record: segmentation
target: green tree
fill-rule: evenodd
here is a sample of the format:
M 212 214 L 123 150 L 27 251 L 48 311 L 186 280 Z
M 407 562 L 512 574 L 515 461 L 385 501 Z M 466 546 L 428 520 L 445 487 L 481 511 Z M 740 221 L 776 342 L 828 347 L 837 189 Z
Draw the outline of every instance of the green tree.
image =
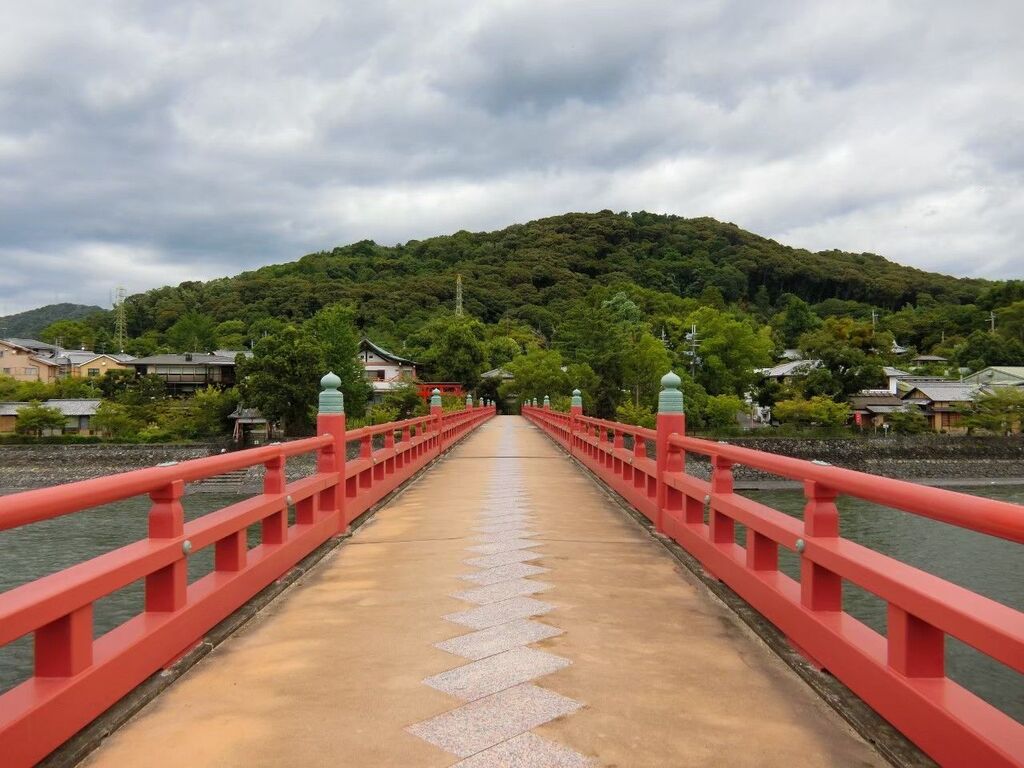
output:
M 651 407 L 645 404 L 637 404 L 629 399 L 617 407 L 615 420 L 625 424 L 630 424 L 648 428 L 654 428 L 656 423 L 656 416 Z
M 90 428 L 95 432 L 99 432 L 113 438 L 129 438 L 136 437 L 145 426 L 145 422 L 140 419 L 129 406 L 109 401 L 104 401 L 100 405 L 96 413 L 90 420 Z
M 635 405 L 645 403 L 652 407 L 660 389 L 660 379 L 671 366 L 671 356 L 663 344 L 649 333 L 643 332 L 626 348 L 623 363 L 623 383 L 631 394 Z
M 458 382 L 468 389 L 474 389 L 485 364 L 484 342 L 484 328 L 480 322 L 468 316 L 439 315 L 428 322 L 406 342 L 412 355 L 424 366 L 431 380 Z
M 982 429 L 989 432 L 1006 434 L 1020 430 L 1024 424 L 1024 389 L 1009 387 L 1000 387 L 989 393 L 980 394 L 964 413 L 964 423 L 971 429 Z
M 358 359 L 359 339 L 354 323 L 354 312 L 342 304 L 334 304 L 320 310 L 306 323 L 306 331 L 320 344 L 323 354 L 324 365 L 341 379 L 341 390 L 344 394 L 346 411 L 355 416 L 362 414 L 372 393 L 371 388 L 365 377 L 364 370 Z
M 234 319 L 222 322 L 217 325 L 215 331 L 217 342 L 217 346 L 222 349 L 235 350 L 241 350 L 246 347 L 249 340 L 246 331 L 246 324 L 241 320 Z
M 211 351 L 217 347 L 216 323 L 210 316 L 196 312 L 188 312 L 181 316 L 166 330 L 166 340 L 168 345 L 177 352 L 194 352 Z
M 508 336 L 497 336 L 486 341 L 484 347 L 486 362 L 492 368 L 499 368 L 524 352 L 519 342 Z
M 789 346 L 794 346 L 802 335 L 819 327 L 821 323 L 820 319 L 813 313 L 808 304 L 796 296 L 788 295 L 782 299 L 784 309 L 775 319 L 773 323 L 780 333 L 783 343 Z
M 426 414 L 428 410 L 427 404 L 416 386 L 411 383 L 398 383 L 382 398 L 382 403 L 389 411 L 394 413 L 394 419 L 402 420 Z
M 325 372 L 322 348 L 317 342 L 292 326 L 285 326 L 279 333 L 261 338 L 256 342 L 253 358 L 240 358 L 238 368 L 238 386 L 243 402 L 248 406 L 258 408 L 268 420 L 279 423 L 286 434 L 298 435 L 310 432 L 320 389 L 319 382 Z
M 928 420 L 919 409 L 913 407 L 905 411 L 895 411 L 887 416 L 886 421 L 890 426 L 894 433 L 907 434 L 919 434 L 928 430 Z
M 710 428 L 719 429 L 737 428 L 737 415 L 745 410 L 745 404 L 742 399 L 734 395 L 716 395 L 708 397 L 704 411 L 704 423 Z
M 562 357 L 557 351 L 535 349 L 512 360 L 505 368 L 514 376 L 514 380 L 503 382 L 498 389 L 502 399 L 515 395 L 521 399 L 536 398 L 540 401 L 546 396 L 553 397 L 570 393 L 572 388 L 568 374 L 563 368 Z
M 700 365 L 696 367 L 696 379 L 708 393 L 742 395 L 752 387 L 758 378 L 755 369 L 766 367 L 771 363 L 773 346 L 769 330 L 765 327 L 758 329 L 750 319 L 709 307 L 703 307 L 688 315 L 682 327 L 688 332 L 691 325 L 696 325 L 700 344 L 697 353 L 701 360 Z M 676 349 L 681 351 L 687 348 L 687 340 L 679 337 L 676 341 Z M 689 369 L 689 357 L 680 356 L 679 367 Z
M 82 320 L 58 320 L 44 328 L 40 334 L 40 339 L 51 344 L 59 344 L 66 349 L 74 349 L 83 348 L 93 350 L 95 343 L 96 331 Z
M 33 401 L 18 409 L 15 429 L 17 433 L 40 436 L 45 431 L 55 431 L 62 430 L 66 422 L 66 418 L 59 409 L 43 405 L 37 401 Z
M 841 426 L 847 423 L 850 413 L 850 406 L 845 403 L 837 403 L 828 397 L 819 395 L 808 399 L 794 398 L 777 402 L 773 410 L 773 414 L 780 422 L 789 423 L 805 426 L 815 425 L 829 427 Z

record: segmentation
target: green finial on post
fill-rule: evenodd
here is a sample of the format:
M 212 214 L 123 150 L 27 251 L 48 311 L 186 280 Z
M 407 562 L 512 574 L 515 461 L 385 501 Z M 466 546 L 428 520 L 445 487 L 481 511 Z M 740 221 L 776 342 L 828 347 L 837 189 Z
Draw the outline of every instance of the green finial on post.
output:
M 468 408 L 472 408 L 473 406 L 473 398 L 472 393 L 467 393 L 466 400 L 466 407 Z
M 659 395 L 658 410 L 659 413 L 684 413 L 684 403 L 683 394 L 680 390 L 681 381 L 680 377 L 670 370 L 661 380 L 662 389 Z
M 433 388 L 432 395 L 430 401 L 430 405 L 433 409 L 433 407 L 441 407 L 442 403 L 441 394 L 439 388 Z
M 578 389 L 574 389 L 572 393 L 571 404 L 572 407 L 582 407 L 582 400 L 581 391 Z
M 550 400 L 549 398 L 546 394 L 543 399 L 543 406 L 545 407 L 549 407 L 550 405 Z
M 320 384 L 323 389 L 319 395 L 318 409 L 320 414 L 344 414 L 344 396 L 339 390 L 341 383 L 340 378 L 332 372 L 330 372 L 321 378 Z

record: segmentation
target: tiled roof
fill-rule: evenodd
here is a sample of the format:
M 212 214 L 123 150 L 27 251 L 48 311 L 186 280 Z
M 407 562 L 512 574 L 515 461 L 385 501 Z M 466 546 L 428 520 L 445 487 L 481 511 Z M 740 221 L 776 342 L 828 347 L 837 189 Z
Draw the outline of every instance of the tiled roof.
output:
M 0 340 L 13 345 L 38 351 L 43 350 L 54 352 L 59 349 L 57 346 L 34 339 L 24 338 L 8 337 Z
M 982 388 L 975 384 L 956 382 L 934 382 L 932 383 L 919 383 L 902 395 L 905 400 L 913 392 L 920 392 L 927 400 L 945 402 L 965 402 L 973 400 Z
M 390 352 L 364 337 L 360 343 L 361 348 L 367 347 L 379 356 L 397 363 L 405 363 L 411 365 L 418 365 L 414 361 L 401 357 Z
M 133 366 L 144 365 L 193 365 L 226 366 L 234 365 L 236 360 L 233 356 L 227 357 L 211 353 L 191 353 L 186 358 L 186 354 L 163 354 L 134 359 L 128 362 Z
M 821 366 L 821 360 L 799 360 L 782 363 L 771 368 L 761 369 L 759 372 L 764 376 L 770 378 L 780 378 L 793 375 L 805 375 L 811 371 Z
M 94 416 L 102 401 L 98 399 L 52 399 L 41 403 L 45 406 L 58 409 L 65 416 Z M 29 406 L 30 402 L 17 402 L 7 401 L 0 403 L 0 416 L 16 416 L 19 409 Z

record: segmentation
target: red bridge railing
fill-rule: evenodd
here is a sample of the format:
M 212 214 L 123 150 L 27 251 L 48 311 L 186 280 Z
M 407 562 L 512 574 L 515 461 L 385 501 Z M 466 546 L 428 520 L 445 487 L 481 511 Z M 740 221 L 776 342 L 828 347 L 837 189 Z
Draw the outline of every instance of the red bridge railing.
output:
M 843 494 L 1017 543 L 1024 543 L 1024 507 L 686 436 L 680 396 L 678 410 L 660 410 L 656 430 L 584 417 L 578 404 L 567 414 L 527 405 L 522 412 L 699 562 L 769 620 L 808 658 L 834 675 L 935 760 L 945 766 L 1024 766 L 1024 725 L 948 678 L 945 668 L 945 637 L 952 636 L 1013 670 L 1024 673 L 1024 613 L 841 537 L 836 497 Z M 804 521 L 738 494 L 733 490 L 733 468 L 738 464 L 804 483 L 806 502 Z M 887 634 L 880 634 L 844 610 L 841 590 L 845 580 L 886 601 Z M 712 467 L 710 481 L 685 473 L 686 452 L 708 456 Z M 799 554 L 799 579 L 792 578 L 779 569 L 779 547 Z M 736 542 L 736 522 L 747 528 L 745 547 Z M 655 445 L 655 459 L 648 458 L 647 445 Z
M 27 766 L 36 763 L 154 673 L 180 658 L 217 624 L 327 540 L 346 531 L 350 523 L 495 413 L 493 405 L 444 414 L 435 402 L 430 415 L 347 431 L 342 407 L 324 408 L 324 394 L 340 397 L 326 376 L 316 437 L 0 497 L 0 530 L 7 530 L 147 493 L 152 501 L 146 538 L 0 594 L 0 647 L 34 633 L 33 676 L 0 696 L 0 765 Z M 264 465 L 263 493 L 186 522 L 181 501 L 186 484 L 230 471 Z M 93 606 L 96 601 L 144 578 L 144 611 L 94 640 Z M 188 584 L 186 558 L 207 547 L 214 547 L 214 571 Z M 284 474 L 288 458 L 316 453 L 316 472 L 289 483 Z M 248 549 L 247 527 L 260 523 L 260 544 Z M 359 443 L 359 458 L 346 460 L 347 444 Z M 289 507 L 294 510 L 294 522 L 289 524 Z

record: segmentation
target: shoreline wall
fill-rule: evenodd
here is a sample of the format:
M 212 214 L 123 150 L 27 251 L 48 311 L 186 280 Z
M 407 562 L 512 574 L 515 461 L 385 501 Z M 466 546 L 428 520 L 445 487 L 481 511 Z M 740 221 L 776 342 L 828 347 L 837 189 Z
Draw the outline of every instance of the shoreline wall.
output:
M 807 460 L 825 461 L 833 465 L 884 476 L 910 480 L 1001 479 L 1024 479 L 1024 440 L 1020 437 L 959 437 L 925 435 L 882 438 L 807 438 L 740 437 L 724 440 L 731 444 Z M 212 444 L 164 445 L 115 444 L 51 445 L 0 445 L 0 493 L 8 493 L 148 467 L 167 461 L 183 461 L 218 453 L 221 447 Z M 299 457 L 288 462 L 288 476 L 293 479 L 313 469 L 312 457 Z M 775 480 L 779 478 L 742 467 L 736 467 L 736 479 L 746 481 Z M 706 460 L 690 453 L 687 464 L 693 474 L 706 477 L 710 469 Z M 247 491 L 258 491 L 262 468 L 253 468 L 244 482 Z M 357 446 L 349 445 L 349 453 L 354 457 L 358 451 Z

